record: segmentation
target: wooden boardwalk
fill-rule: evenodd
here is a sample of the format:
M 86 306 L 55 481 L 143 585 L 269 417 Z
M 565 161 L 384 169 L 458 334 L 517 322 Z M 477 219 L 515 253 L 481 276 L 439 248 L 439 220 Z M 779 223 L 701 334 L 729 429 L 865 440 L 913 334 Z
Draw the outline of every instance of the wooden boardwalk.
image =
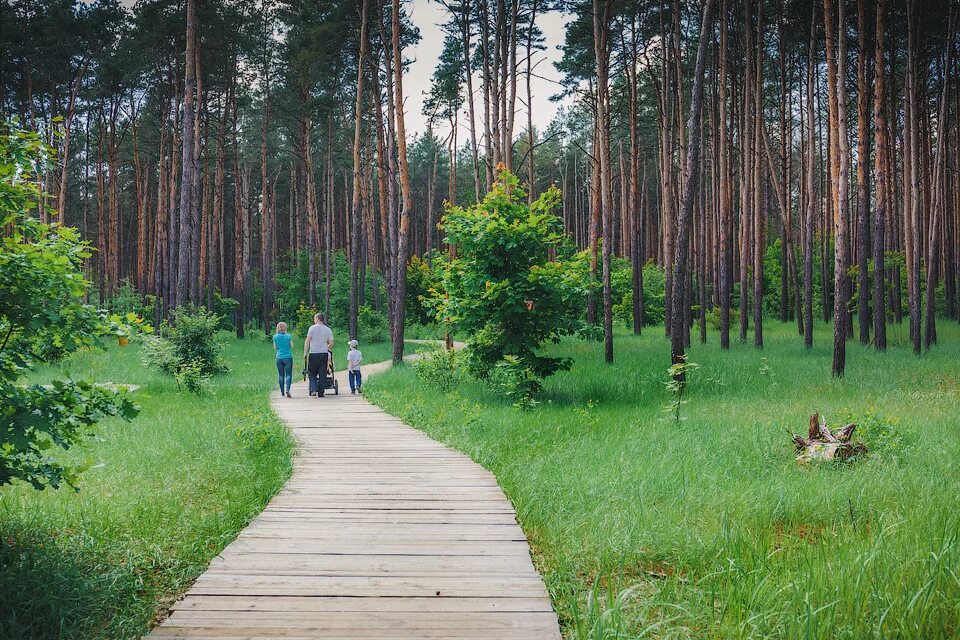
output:
M 274 411 L 286 421 L 300 445 L 289 483 L 210 565 L 182 599 L 175 603 L 170 616 L 147 637 L 158 639 L 318 638 L 560 640 L 558 622 L 541 578 L 532 564 L 526 539 L 516 521 L 514 511 L 491 474 L 464 455 L 436 442 L 358 396 L 350 396 L 344 373 L 340 372 L 340 396 L 309 398 L 302 382 L 294 386 L 294 399 L 273 398 Z M 380 364 L 364 366 L 365 377 L 386 367 Z

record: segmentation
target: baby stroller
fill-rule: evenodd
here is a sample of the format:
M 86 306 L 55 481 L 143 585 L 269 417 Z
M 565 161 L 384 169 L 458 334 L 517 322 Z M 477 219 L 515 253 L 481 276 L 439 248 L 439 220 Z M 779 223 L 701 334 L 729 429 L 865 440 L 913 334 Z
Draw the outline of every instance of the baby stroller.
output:
M 324 390 L 333 390 L 334 395 L 339 395 L 339 384 L 335 377 L 335 371 L 332 352 L 329 352 L 327 360 L 327 368 L 326 375 L 321 379 L 324 386 Z M 310 380 L 310 387 L 309 391 L 311 395 L 317 394 L 317 390 L 313 380 Z M 306 381 L 308 377 L 308 370 L 305 362 L 302 371 L 302 378 Z

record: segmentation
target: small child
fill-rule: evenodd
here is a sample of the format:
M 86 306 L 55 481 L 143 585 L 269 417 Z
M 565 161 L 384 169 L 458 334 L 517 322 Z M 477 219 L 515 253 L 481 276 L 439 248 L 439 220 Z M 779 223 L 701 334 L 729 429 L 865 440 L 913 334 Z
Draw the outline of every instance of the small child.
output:
M 350 349 L 347 354 L 348 374 L 350 387 L 352 395 L 358 392 L 362 393 L 362 378 L 360 368 L 360 364 L 362 359 L 362 355 L 361 351 L 357 349 L 358 345 L 358 341 L 354 339 L 348 342 Z

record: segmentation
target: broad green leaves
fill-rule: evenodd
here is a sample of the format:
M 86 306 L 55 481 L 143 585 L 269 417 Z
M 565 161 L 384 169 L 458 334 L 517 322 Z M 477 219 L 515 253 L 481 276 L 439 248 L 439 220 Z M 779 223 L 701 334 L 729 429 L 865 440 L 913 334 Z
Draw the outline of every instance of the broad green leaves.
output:
M 451 323 L 464 335 L 470 336 L 469 365 L 475 375 L 487 377 L 497 363 L 510 356 L 514 368 L 521 367 L 540 379 L 570 366 L 568 360 L 537 355 L 537 350 L 543 343 L 577 331 L 588 285 L 582 255 L 576 254 L 563 233 L 562 221 L 552 212 L 559 202 L 560 192 L 552 186 L 530 205 L 515 175 L 504 171 L 482 202 L 467 208 L 449 206 L 442 222 L 448 241 L 456 246 L 457 258 L 447 264 L 443 274 L 443 293 L 437 298 L 438 320 Z
M 33 216 L 45 197 L 38 186 L 40 177 L 49 167 L 51 153 L 36 133 L 20 129 L 15 119 L 0 125 L 0 275 L 0 486 L 19 478 L 39 489 L 73 484 L 83 465 L 69 467 L 56 459 L 57 450 L 67 449 L 89 433 L 93 425 L 104 416 L 134 417 L 139 409 L 123 394 L 82 382 L 54 381 L 50 386 L 23 386 L 18 382 L 37 360 L 54 360 L 82 347 L 94 345 L 104 335 L 126 336 L 151 329 L 138 318 L 107 317 L 107 313 L 83 302 L 89 286 L 82 274 L 83 262 L 91 253 L 74 229 L 40 222 Z

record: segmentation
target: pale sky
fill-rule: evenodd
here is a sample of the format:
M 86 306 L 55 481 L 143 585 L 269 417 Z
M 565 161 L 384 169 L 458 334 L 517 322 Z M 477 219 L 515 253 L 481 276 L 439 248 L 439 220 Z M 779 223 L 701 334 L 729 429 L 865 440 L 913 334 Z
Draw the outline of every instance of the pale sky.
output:
M 420 29 L 421 41 L 406 54 L 414 60 L 404 78 L 404 89 L 406 105 L 406 119 L 408 131 L 419 133 L 427 129 L 427 117 L 422 113 L 426 95 L 429 91 L 431 78 L 442 49 L 444 35 L 439 25 L 449 20 L 446 10 L 436 0 L 411 0 L 408 5 L 414 24 Z M 533 126 L 541 130 L 549 124 L 563 103 L 550 102 L 549 97 L 560 92 L 561 75 L 552 64 L 563 56 L 558 47 L 564 42 L 565 28 L 564 16 L 556 11 L 537 16 L 537 23 L 544 35 L 546 50 L 534 53 L 534 76 L 531 84 L 533 99 Z M 515 134 L 526 129 L 527 115 L 525 74 L 518 77 L 518 95 Z M 482 132 L 482 98 L 479 75 L 474 77 L 475 104 L 478 134 Z M 459 121 L 458 143 L 462 145 L 469 140 L 468 106 L 465 102 Z M 438 126 L 441 136 L 447 135 L 447 128 Z M 526 54 L 521 49 L 518 53 L 518 61 Z

